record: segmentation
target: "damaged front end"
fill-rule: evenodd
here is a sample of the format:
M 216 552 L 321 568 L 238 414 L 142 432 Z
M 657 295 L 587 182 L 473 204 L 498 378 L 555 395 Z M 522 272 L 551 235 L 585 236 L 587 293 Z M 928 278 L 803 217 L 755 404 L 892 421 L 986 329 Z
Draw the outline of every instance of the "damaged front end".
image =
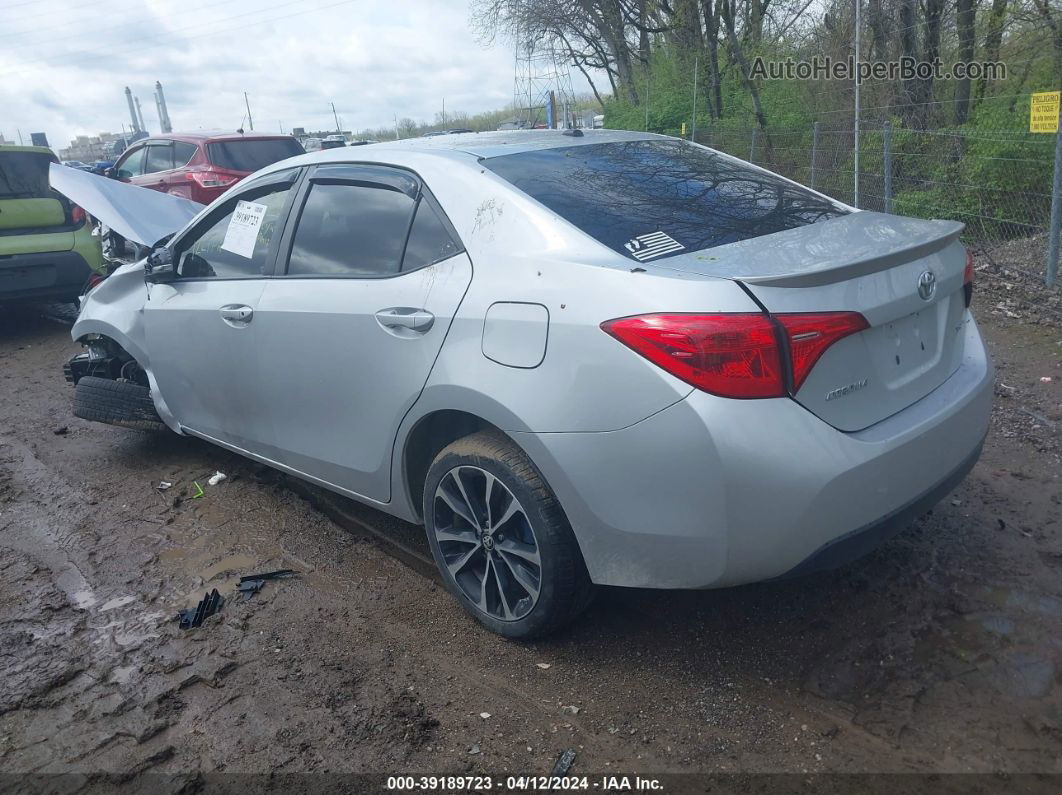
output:
M 150 358 L 146 349 L 143 322 L 143 309 L 148 295 L 144 275 L 144 261 L 122 266 L 82 298 L 80 312 L 72 330 L 72 338 L 83 345 L 84 350 L 70 358 L 63 367 L 66 380 L 75 386 L 74 415 L 84 419 L 141 430 L 155 430 L 168 426 L 179 430 L 175 423 L 165 421 L 169 415 L 157 393 L 150 371 Z
M 64 374 L 66 381 L 76 386 L 82 377 L 94 377 L 117 381 L 127 381 L 149 387 L 146 373 L 136 360 L 112 340 L 97 334 L 89 334 L 80 340 L 86 350 L 71 357 L 64 365 Z

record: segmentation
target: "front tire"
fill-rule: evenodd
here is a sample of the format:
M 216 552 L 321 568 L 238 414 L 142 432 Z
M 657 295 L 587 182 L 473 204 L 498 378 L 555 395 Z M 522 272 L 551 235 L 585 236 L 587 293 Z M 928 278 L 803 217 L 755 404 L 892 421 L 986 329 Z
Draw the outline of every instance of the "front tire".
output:
M 492 631 L 510 638 L 527 639 L 552 633 L 574 619 L 588 604 L 594 591 L 572 531 L 555 496 L 524 452 L 505 436 L 496 432 L 480 432 L 455 441 L 439 453 L 428 471 L 423 498 L 425 524 L 432 553 L 446 586 L 468 613 Z

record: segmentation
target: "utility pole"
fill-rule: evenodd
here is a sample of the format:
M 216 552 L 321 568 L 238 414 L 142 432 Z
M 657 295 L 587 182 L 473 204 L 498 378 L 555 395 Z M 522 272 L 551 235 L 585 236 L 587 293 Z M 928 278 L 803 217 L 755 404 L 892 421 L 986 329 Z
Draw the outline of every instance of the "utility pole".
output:
M 397 114 L 394 114 L 394 118 L 395 138 L 396 142 L 400 138 L 399 131 L 399 125 L 397 117 Z
M 22 146 L 23 144 L 23 138 L 20 129 L 17 128 L 17 133 L 19 141 L 19 145 Z
M 341 132 L 341 126 L 339 120 L 334 103 L 333 101 L 331 104 L 336 125 L 337 133 Z
M 249 130 L 252 131 L 254 130 L 253 121 L 249 105 L 249 101 L 247 92 L 245 90 L 244 94 Z
M 858 209 L 860 202 L 859 192 L 860 182 L 860 116 L 861 110 L 860 83 L 861 85 L 859 68 L 861 52 L 860 50 L 861 38 L 861 0 L 855 0 L 855 28 L 854 51 L 855 78 L 854 95 L 854 171 L 853 194 L 853 205 Z

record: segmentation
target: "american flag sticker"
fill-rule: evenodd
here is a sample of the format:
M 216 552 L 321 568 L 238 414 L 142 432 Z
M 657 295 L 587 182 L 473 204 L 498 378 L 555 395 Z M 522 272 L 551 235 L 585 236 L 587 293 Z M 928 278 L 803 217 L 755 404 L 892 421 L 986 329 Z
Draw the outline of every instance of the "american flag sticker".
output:
M 684 246 L 665 233 L 660 231 L 637 236 L 625 244 L 625 248 L 639 261 L 644 261 L 664 255 L 684 250 Z

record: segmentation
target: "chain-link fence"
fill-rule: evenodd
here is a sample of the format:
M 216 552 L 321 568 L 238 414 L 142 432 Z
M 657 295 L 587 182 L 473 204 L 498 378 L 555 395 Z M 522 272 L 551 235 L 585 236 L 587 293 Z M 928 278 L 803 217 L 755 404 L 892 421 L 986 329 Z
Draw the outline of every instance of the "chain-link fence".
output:
M 701 126 L 693 134 L 697 142 L 760 165 L 862 209 L 927 218 L 949 218 L 965 223 L 964 241 L 994 268 L 988 276 L 1002 274 L 1029 289 L 1043 293 L 1047 270 L 1047 248 L 1051 214 L 1056 135 L 1030 133 L 1027 128 L 1014 128 L 1014 104 L 1029 101 L 1028 96 L 993 98 L 1009 105 L 1001 116 L 1009 126 L 980 125 L 957 128 L 908 129 L 898 116 L 861 119 L 857 180 L 855 136 L 850 113 L 843 122 L 835 118 L 799 127 L 767 127 Z M 688 130 L 658 130 L 667 134 L 691 136 Z

